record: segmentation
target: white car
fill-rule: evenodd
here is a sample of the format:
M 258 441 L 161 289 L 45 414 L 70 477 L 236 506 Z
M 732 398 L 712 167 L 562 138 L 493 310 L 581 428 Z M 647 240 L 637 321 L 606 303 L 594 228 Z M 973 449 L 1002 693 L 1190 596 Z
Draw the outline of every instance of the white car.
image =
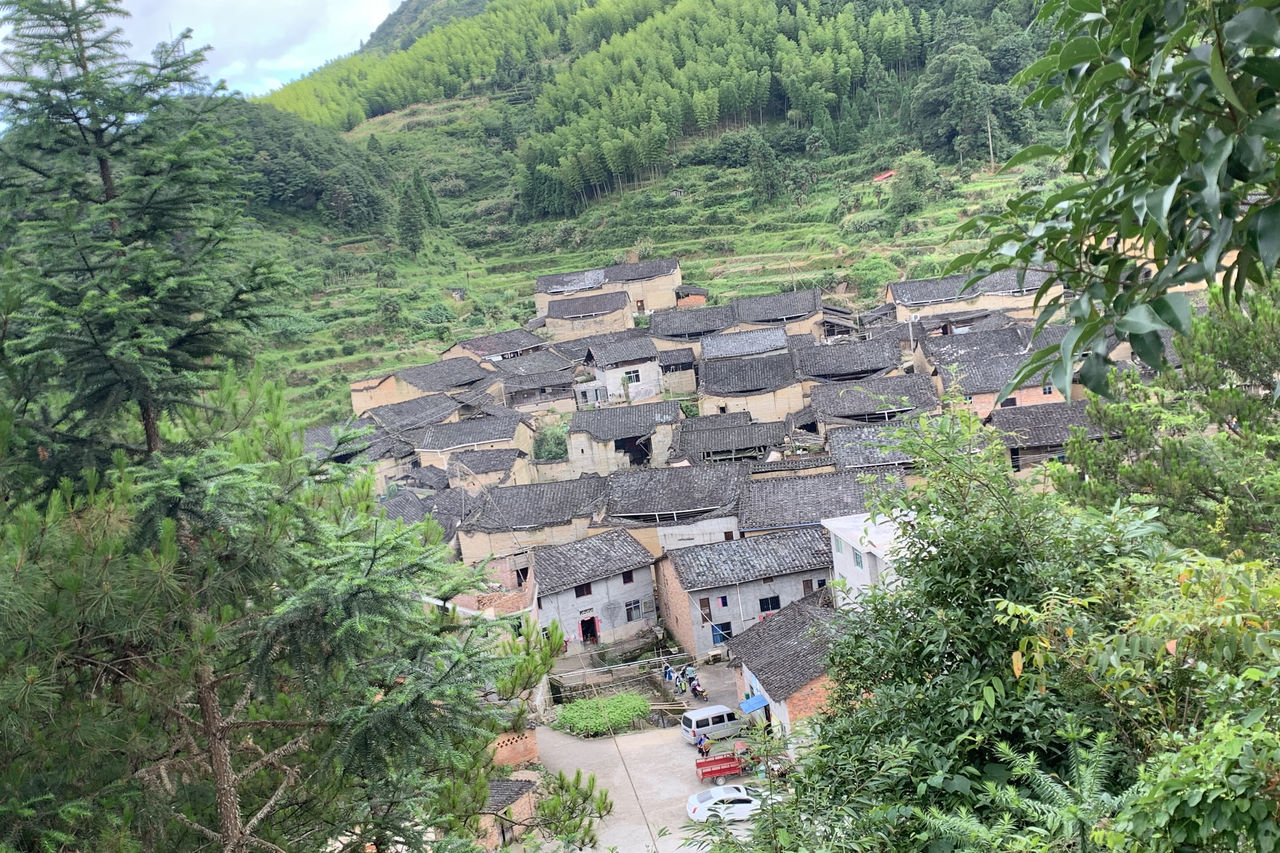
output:
M 707 789 L 689 797 L 687 803 L 687 813 L 690 820 L 696 822 L 705 822 L 709 820 L 719 820 L 727 822 L 750 820 L 765 803 L 765 795 L 760 791 L 739 785 L 726 785 Z

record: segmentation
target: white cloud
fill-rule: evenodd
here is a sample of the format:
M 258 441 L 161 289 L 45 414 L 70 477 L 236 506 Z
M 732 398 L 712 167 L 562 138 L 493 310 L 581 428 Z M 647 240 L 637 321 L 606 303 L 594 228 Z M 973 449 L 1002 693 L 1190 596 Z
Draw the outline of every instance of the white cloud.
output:
M 145 55 L 157 43 L 190 27 L 193 32 L 190 46 L 211 46 L 204 72 L 210 77 L 226 79 L 229 87 L 249 95 L 260 94 L 296 78 L 338 56 L 353 52 L 398 4 L 401 0 L 309 0 L 125 0 L 125 7 L 133 16 L 120 23 L 136 55 Z

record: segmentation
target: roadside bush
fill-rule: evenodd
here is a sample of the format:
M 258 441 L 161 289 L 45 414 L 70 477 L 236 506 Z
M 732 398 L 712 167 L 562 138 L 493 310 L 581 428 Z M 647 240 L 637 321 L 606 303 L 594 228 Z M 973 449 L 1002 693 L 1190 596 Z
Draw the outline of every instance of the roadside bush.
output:
M 622 693 L 607 697 L 578 700 L 562 706 L 558 709 L 556 722 L 554 727 L 579 736 L 590 737 L 605 735 L 616 731 L 629 729 L 635 721 L 646 718 L 650 709 L 648 701 L 638 694 Z

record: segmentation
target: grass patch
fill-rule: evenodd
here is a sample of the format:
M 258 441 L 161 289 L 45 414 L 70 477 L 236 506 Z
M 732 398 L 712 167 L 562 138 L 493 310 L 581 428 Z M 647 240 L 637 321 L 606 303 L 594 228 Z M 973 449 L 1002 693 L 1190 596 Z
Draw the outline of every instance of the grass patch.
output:
M 649 702 L 642 696 L 632 693 L 620 693 L 611 696 L 578 700 L 559 707 L 554 727 L 582 737 L 595 737 L 630 729 L 637 722 L 646 718 L 650 709 Z

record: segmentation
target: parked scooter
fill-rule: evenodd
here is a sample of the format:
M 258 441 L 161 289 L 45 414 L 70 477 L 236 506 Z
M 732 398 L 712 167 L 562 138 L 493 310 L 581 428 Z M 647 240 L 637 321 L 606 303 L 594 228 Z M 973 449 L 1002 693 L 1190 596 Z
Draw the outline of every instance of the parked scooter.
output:
M 701 686 L 700 682 L 695 678 L 690 683 L 689 687 L 690 691 L 694 697 L 704 702 L 708 701 L 708 694 Z

